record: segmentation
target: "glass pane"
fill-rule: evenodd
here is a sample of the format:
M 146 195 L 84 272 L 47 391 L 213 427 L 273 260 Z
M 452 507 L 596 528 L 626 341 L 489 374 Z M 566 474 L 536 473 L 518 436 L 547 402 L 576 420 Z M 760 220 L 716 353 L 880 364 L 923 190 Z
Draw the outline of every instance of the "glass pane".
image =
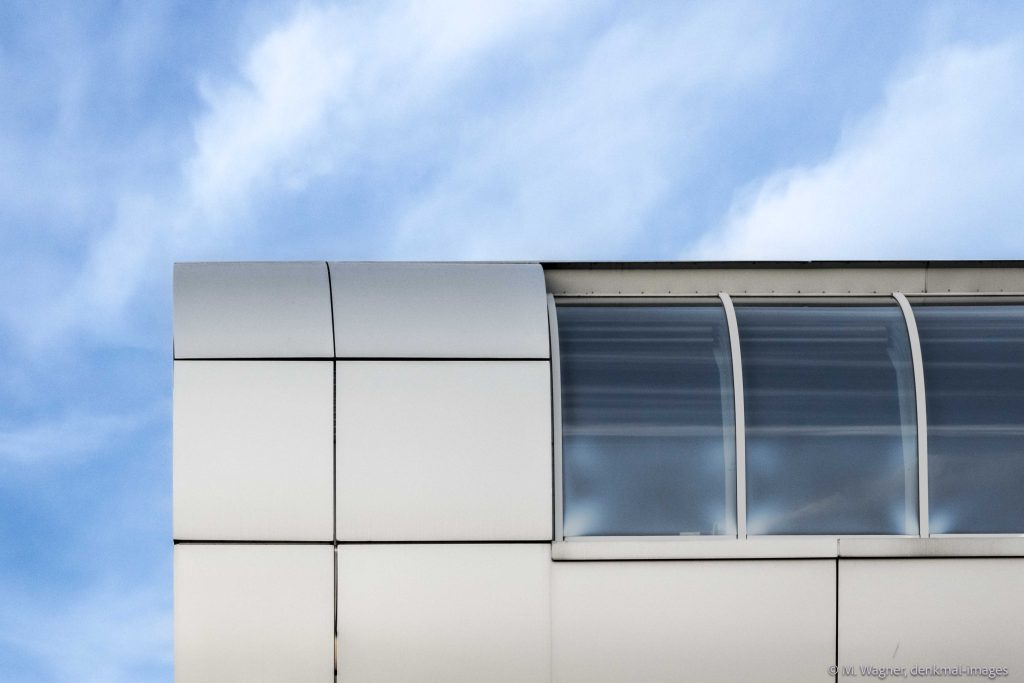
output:
M 1024 507 L 1020 491 L 1024 481 L 1024 306 L 1012 305 L 967 306 L 927 305 L 914 308 L 920 335 L 924 367 L 929 443 L 929 513 L 931 533 L 1024 533 Z
M 899 307 L 891 306 L 739 306 L 737 312 L 743 366 L 746 427 L 746 467 L 749 534 L 917 534 L 916 410 L 912 361 L 905 322 Z
M 735 534 L 735 487 L 734 412 L 728 326 L 721 306 L 558 306 L 562 382 L 564 534 L 570 536 Z

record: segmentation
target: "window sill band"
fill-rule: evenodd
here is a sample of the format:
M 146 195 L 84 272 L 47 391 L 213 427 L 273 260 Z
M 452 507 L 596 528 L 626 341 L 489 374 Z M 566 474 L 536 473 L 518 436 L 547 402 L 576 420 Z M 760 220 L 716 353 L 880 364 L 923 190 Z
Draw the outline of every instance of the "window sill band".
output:
M 959 535 L 927 538 L 904 537 L 780 536 L 776 537 L 675 539 L 671 537 L 618 539 L 598 538 L 579 538 L 553 542 L 551 546 L 552 559 L 556 561 L 673 560 L 761 559 L 916 558 L 1024 557 L 1024 535 Z

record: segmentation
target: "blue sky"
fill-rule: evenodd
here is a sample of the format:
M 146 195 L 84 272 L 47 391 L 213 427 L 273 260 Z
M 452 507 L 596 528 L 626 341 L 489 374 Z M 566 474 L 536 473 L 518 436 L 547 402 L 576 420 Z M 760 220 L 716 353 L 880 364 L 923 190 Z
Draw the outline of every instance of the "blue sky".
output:
M 0 681 L 171 681 L 172 672 L 170 497 L 171 263 L 176 260 L 321 259 L 549 259 L 1024 258 L 1024 5 L 1017 3 L 774 3 L 448 2 L 389 3 L 89 2 L 56 4 L 15 0 L 0 4 L 0 481 Z

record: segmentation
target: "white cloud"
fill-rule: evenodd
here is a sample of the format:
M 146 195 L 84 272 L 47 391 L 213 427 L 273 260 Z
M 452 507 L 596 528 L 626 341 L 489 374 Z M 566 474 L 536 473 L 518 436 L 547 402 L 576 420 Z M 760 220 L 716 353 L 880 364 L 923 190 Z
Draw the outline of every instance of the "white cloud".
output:
M 615 256 L 641 234 L 680 180 L 701 170 L 692 157 L 723 101 L 777 69 L 788 12 L 741 3 L 697 7 L 665 6 L 627 10 L 591 3 L 509 0 L 491 3 L 430 1 L 417 3 L 304 5 L 279 26 L 262 35 L 243 53 L 236 75 L 199 80 L 203 108 L 193 120 L 194 147 L 181 156 L 178 179 L 148 193 L 123 193 L 114 199 L 115 218 L 90 242 L 79 269 L 44 315 L 12 315 L 28 342 L 40 354 L 72 332 L 144 345 L 146 331 L 131 314 L 144 295 L 167 290 L 170 260 L 216 258 L 264 240 L 279 243 L 298 231 L 315 233 L 325 247 L 364 237 L 323 225 L 278 226 L 275 234 L 251 220 L 259 208 L 300 192 L 322 177 L 338 183 L 376 172 L 389 229 L 377 238 L 377 256 L 405 258 L 538 258 Z
M 1024 47 L 1018 40 L 983 47 L 962 45 L 940 48 L 890 84 L 883 102 L 870 114 L 844 132 L 831 157 L 820 164 L 777 172 L 737 198 L 724 225 L 704 238 L 685 258 L 725 259 L 1019 258 L 1024 252 L 1024 98 Z
M 200 258 L 220 253 L 254 230 L 246 216 L 252 205 L 269 195 L 299 191 L 312 179 L 344 168 L 357 155 L 373 157 L 382 145 L 393 159 L 403 152 L 403 126 L 410 126 L 420 113 L 479 67 L 482 56 L 532 27 L 551 27 L 571 6 L 521 0 L 493 3 L 435 1 L 423 3 L 312 5 L 302 6 L 286 23 L 262 36 L 246 53 L 236 77 L 222 82 L 203 78 L 198 86 L 206 106 L 194 122 L 195 148 L 182 157 L 180 187 L 116 197 L 116 218 L 90 244 L 81 268 L 46 316 L 15 316 L 31 346 L 54 344 L 66 331 L 77 329 L 102 337 L 126 338 L 126 310 L 143 290 L 166 286 L 171 258 Z
M 252 186 L 296 154 L 309 151 L 307 138 L 324 122 L 330 108 L 343 100 L 351 82 L 354 63 L 353 55 L 345 48 L 332 50 L 336 19 L 326 12 L 301 11 L 291 23 L 272 32 L 253 48 L 243 68 L 242 79 L 218 87 L 205 80 L 199 86 L 208 110 L 196 123 L 196 155 L 186 162 L 189 193 L 199 208 L 215 211 L 225 210 L 243 200 Z
M 693 156 L 720 100 L 778 68 L 781 13 L 770 16 L 749 5 L 724 4 L 683 11 L 640 13 L 601 33 L 578 57 L 554 63 L 552 71 L 531 85 L 517 106 L 463 122 L 458 153 L 436 183 L 408 205 L 399 223 L 395 251 L 402 258 L 614 258 L 649 226 L 652 216 L 681 178 L 698 172 Z
M 80 270 L 47 315 L 34 315 L 26 327 L 34 344 L 57 340 L 70 328 L 124 341 L 139 324 L 129 314 L 142 293 L 168 290 L 170 259 L 216 258 L 262 242 L 280 244 L 301 233 L 315 236 L 320 249 L 345 248 L 361 226 L 295 225 L 257 226 L 258 209 L 306 191 L 314 181 L 343 185 L 354 178 L 379 180 L 377 257 L 422 258 L 620 258 L 676 204 L 716 157 L 702 146 L 723 111 L 788 68 L 790 11 L 740 3 L 619 10 L 587 3 L 494 2 L 454 4 L 437 0 L 423 3 L 306 5 L 246 49 L 233 76 L 200 79 L 203 107 L 193 121 L 194 147 L 182 156 L 176 185 L 117 198 L 115 219 L 91 243 Z M 878 110 L 845 131 L 831 158 L 817 166 L 780 171 L 737 198 L 725 224 L 684 255 L 705 258 L 853 258 L 999 255 L 1020 248 L 1015 222 L 1023 206 L 1013 183 L 1022 176 L 1021 49 L 1015 42 L 984 48 L 943 48 L 893 83 Z M 965 233 L 985 236 L 965 244 Z
M 196 124 L 197 153 L 187 164 L 189 192 L 203 210 L 232 210 L 267 183 L 288 189 L 301 188 L 309 178 L 330 172 L 366 143 L 382 143 L 386 136 L 370 134 L 373 130 L 401 125 L 477 67 L 480 56 L 532 26 L 557 20 L 563 9 L 533 0 L 481 3 L 436 1 L 416 3 L 304 7 L 285 25 L 269 33 L 253 47 L 245 59 L 240 79 L 224 84 L 203 83 L 201 88 L 208 109 Z M 401 141 L 393 140 L 387 146 L 399 149 Z

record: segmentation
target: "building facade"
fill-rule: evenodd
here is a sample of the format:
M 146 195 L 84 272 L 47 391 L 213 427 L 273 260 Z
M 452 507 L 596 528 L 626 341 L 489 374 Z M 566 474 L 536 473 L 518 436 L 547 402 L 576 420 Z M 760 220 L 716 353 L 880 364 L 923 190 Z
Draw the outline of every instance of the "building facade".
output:
M 816 681 L 875 677 L 1024 680 L 1024 264 L 1016 262 L 800 263 L 184 263 L 174 267 L 174 503 L 175 677 L 179 681 L 428 682 Z

